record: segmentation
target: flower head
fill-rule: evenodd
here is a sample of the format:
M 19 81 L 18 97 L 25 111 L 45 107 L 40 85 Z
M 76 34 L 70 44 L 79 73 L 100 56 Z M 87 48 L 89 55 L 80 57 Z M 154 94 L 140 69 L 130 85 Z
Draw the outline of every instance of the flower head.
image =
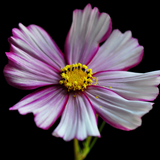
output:
M 40 27 L 36 25 L 30 25 L 26 27 L 20 23 L 18 29 L 15 28 L 12 30 L 13 36 L 9 38 L 10 47 L 10 52 L 6 52 L 9 62 L 4 69 L 4 74 L 8 83 L 13 86 L 22 89 L 32 89 L 41 88 L 25 97 L 19 102 L 9 109 L 12 110 L 18 110 L 20 114 L 24 115 L 31 112 L 35 115 L 34 119 L 37 126 L 43 129 L 48 129 L 61 115 L 61 121 L 52 134 L 57 137 L 61 137 L 67 141 L 77 138 L 79 140 L 83 140 L 89 136 L 96 136 L 101 137 L 97 125 L 96 113 L 105 121 L 116 128 L 124 130 L 132 130 L 141 125 L 141 117 L 152 109 L 153 103 L 146 101 L 153 101 L 157 96 L 159 91 L 157 86 L 160 84 L 160 70 L 146 73 L 135 73 L 126 71 L 135 66 L 141 61 L 143 54 L 143 47 L 139 45 L 137 39 L 132 38 L 131 31 L 123 33 L 116 29 L 111 34 L 112 26 L 110 16 L 105 13 L 99 13 L 97 8 L 92 9 L 90 3 L 82 10 L 75 10 L 73 13 L 73 21 L 65 42 L 65 52 L 63 54 L 51 37 Z M 104 45 L 98 45 L 105 40 Z

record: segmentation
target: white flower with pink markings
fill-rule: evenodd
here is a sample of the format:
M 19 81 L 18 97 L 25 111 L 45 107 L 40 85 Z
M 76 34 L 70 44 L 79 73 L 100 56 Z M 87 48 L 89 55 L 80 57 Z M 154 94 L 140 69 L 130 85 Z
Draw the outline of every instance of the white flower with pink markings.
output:
M 6 52 L 9 62 L 4 69 L 4 74 L 6 79 L 9 84 L 20 89 L 25 89 L 27 90 L 39 88 L 38 90 L 26 96 L 9 110 L 18 110 L 20 114 L 24 115 L 31 112 L 35 115 L 34 119 L 37 126 L 43 129 L 47 129 L 52 126 L 55 121 L 61 116 L 60 122 L 51 135 L 63 138 L 66 142 L 75 138 L 79 140 L 83 140 L 90 136 L 94 136 L 101 137 L 98 128 L 96 113 L 106 122 L 116 128 L 127 131 L 135 129 L 140 126 L 142 122 L 141 117 L 152 109 L 153 103 L 148 101 L 152 101 L 157 97 L 159 93 L 158 85 L 160 84 L 160 70 L 144 73 L 137 73 L 126 71 L 137 65 L 142 60 L 144 47 L 139 45 L 138 40 L 132 37 L 131 31 L 127 31 L 123 33 L 116 29 L 112 31 L 112 23 L 109 15 L 105 13 L 100 13 L 96 7 L 92 9 L 89 3 L 83 10 L 75 10 L 73 13 L 73 21 L 65 42 L 65 50 L 63 54 L 56 44 L 44 29 L 36 25 L 30 25 L 26 27 L 20 23 L 18 29 L 15 28 L 12 30 L 13 36 L 9 38 L 10 48 L 10 52 Z M 101 46 L 98 45 L 105 40 Z

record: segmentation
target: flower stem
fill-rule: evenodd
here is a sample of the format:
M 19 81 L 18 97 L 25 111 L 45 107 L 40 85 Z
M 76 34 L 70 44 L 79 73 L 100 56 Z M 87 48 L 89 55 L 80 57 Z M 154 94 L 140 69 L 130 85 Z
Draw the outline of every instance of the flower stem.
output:
M 79 147 L 79 143 L 77 139 L 74 139 L 73 143 L 74 141 L 74 154 L 75 160 L 81 160 L 80 157 L 79 153 L 80 149 Z
M 85 143 L 85 147 L 90 145 L 90 144 L 92 137 L 93 136 L 89 136 L 89 138 L 88 136 Z
M 83 144 L 84 148 L 83 147 L 82 151 L 79 145 L 79 143 L 77 139 L 74 139 L 74 154 L 75 160 L 81 160 L 85 159 L 85 158 L 90 151 L 92 149 L 98 138 L 96 137 L 94 138 L 92 142 L 91 141 L 92 137 L 90 135 Z M 106 123 L 107 122 L 103 121 L 99 129 L 100 133 L 101 133 L 101 132 L 104 127 Z M 98 116 L 97 117 L 98 119 Z

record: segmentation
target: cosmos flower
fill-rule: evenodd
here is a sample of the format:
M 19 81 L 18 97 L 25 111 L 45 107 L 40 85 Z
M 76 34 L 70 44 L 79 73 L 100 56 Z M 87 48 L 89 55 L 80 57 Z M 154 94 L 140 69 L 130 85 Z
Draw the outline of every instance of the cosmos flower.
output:
M 141 117 L 152 109 L 153 103 L 148 101 L 153 101 L 159 93 L 158 86 L 160 82 L 160 70 L 144 73 L 137 73 L 126 71 L 135 66 L 142 60 L 143 52 L 143 46 L 139 45 L 138 40 L 132 37 L 131 31 L 127 31 L 123 34 L 117 29 L 111 33 L 112 27 L 110 16 L 105 13 L 100 13 L 96 7 L 92 9 L 90 3 L 82 10 L 75 10 L 73 13 L 73 21 L 65 42 L 65 50 L 63 54 L 56 44 L 44 29 L 36 25 L 30 25 L 26 27 L 20 23 L 18 29 L 15 28 L 12 30 L 13 36 L 9 38 L 10 48 L 10 52 L 6 52 L 9 62 L 4 69 L 4 74 L 6 79 L 9 84 L 20 89 L 30 90 L 40 88 L 26 96 L 13 106 L 9 110 L 18 110 L 20 114 L 24 115 L 31 112 L 34 114 L 34 120 L 37 126 L 43 129 L 47 129 L 51 127 L 57 119 L 61 116 L 60 122 L 51 135 L 63 138 L 66 142 L 75 138 L 79 140 L 83 140 L 89 136 L 94 136 L 101 137 L 98 128 L 96 113 L 106 122 L 115 128 L 128 131 L 135 129 L 140 126 L 142 122 Z M 98 45 L 105 40 L 101 46 Z

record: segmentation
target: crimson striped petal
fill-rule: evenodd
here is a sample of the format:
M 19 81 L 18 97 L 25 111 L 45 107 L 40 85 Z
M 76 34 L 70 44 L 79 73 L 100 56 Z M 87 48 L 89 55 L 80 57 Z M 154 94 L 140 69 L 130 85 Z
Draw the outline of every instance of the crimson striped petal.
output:
M 11 106 L 10 110 L 18 110 L 20 114 L 24 115 L 28 113 L 33 113 L 35 117 L 34 119 L 37 126 L 43 129 L 47 129 L 53 125 L 54 123 L 62 113 L 64 109 L 68 99 L 68 96 L 64 89 L 59 86 L 53 86 L 49 87 L 45 87 L 34 92 L 26 96 L 16 104 L 12 107 Z
M 103 87 L 97 86 L 89 86 L 85 92 L 86 95 L 89 99 L 93 107 L 98 115 L 105 121 L 112 126 L 119 129 L 128 131 L 131 130 L 135 129 L 140 126 L 142 122 L 141 117 L 151 110 L 152 108 L 153 103 L 149 102 L 139 101 L 131 100 L 127 100 L 117 94 L 109 89 Z
M 74 95 L 75 94 L 71 93 L 69 94 L 69 98 L 63 113 L 59 124 L 55 130 L 53 131 L 52 135 L 63 138 L 65 141 L 69 141 L 75 138 L 82 141 L 83 140 L 87 138 L 89 136 L 96 136 L 100 137 L 100 134 L 97 125 L 97 120 L 95 112 L 88 100 L 83 94 L 84 93 L 80 93 L 80 96 L 78 93 Z

